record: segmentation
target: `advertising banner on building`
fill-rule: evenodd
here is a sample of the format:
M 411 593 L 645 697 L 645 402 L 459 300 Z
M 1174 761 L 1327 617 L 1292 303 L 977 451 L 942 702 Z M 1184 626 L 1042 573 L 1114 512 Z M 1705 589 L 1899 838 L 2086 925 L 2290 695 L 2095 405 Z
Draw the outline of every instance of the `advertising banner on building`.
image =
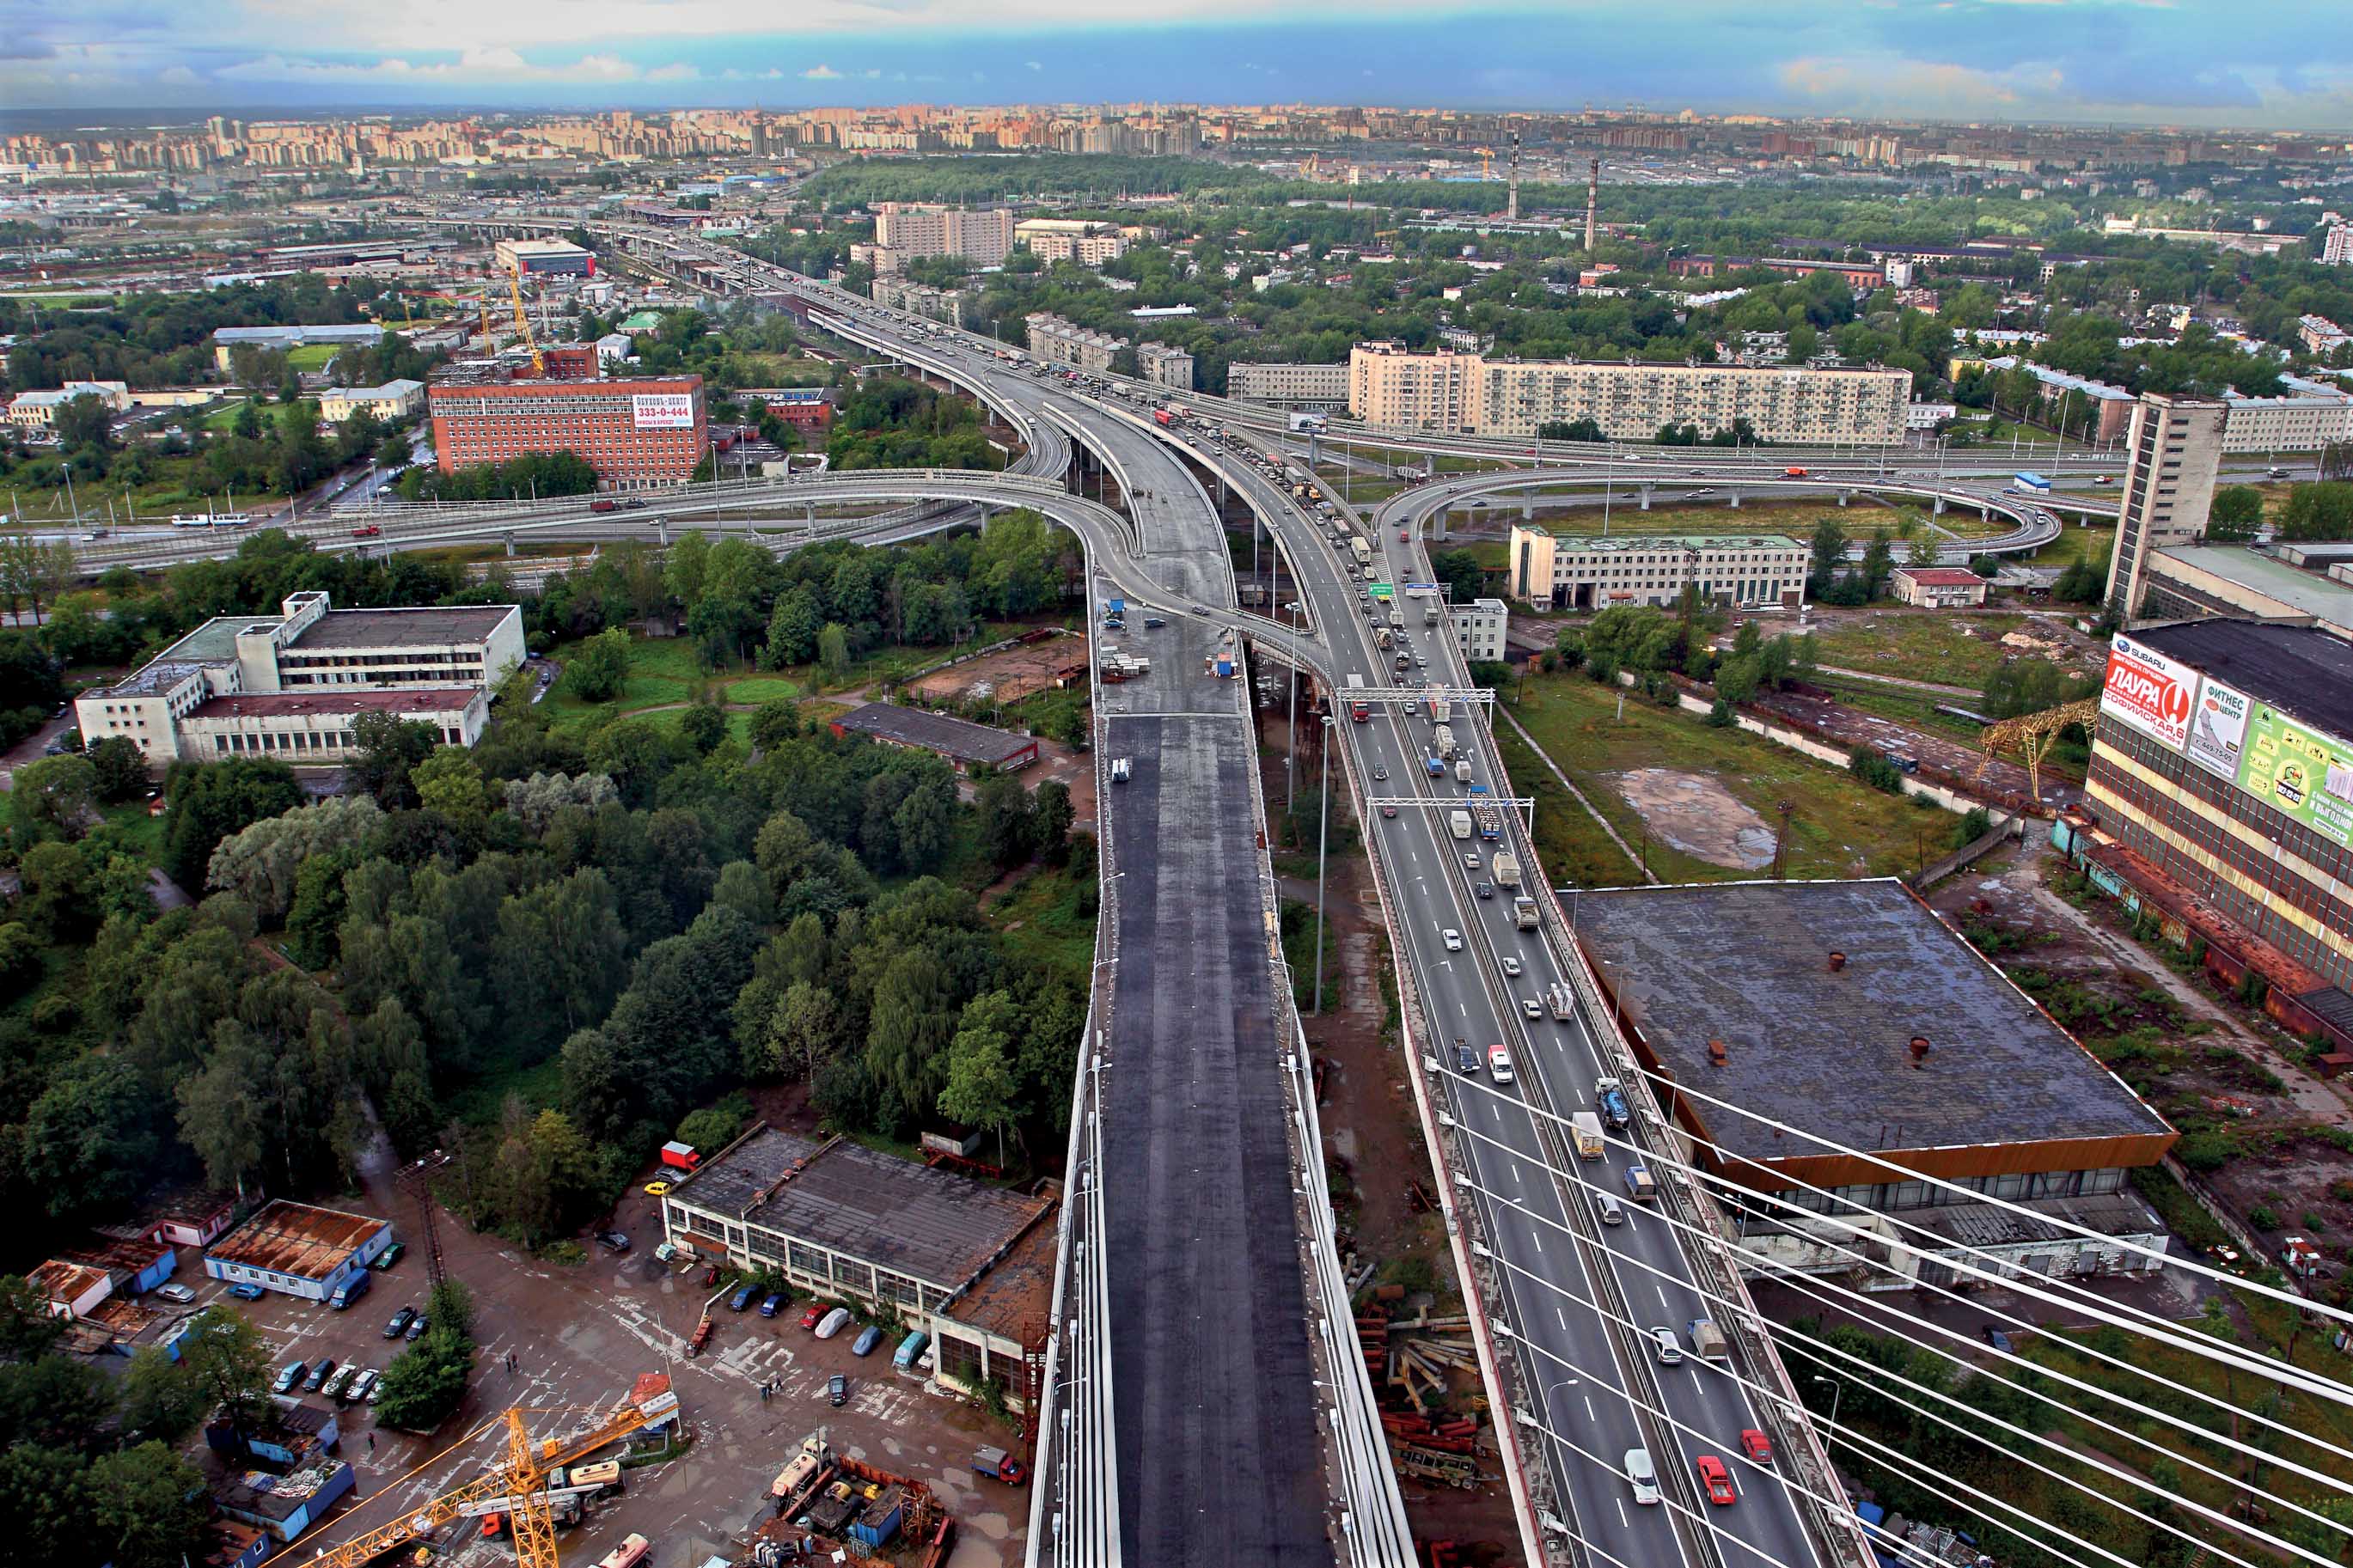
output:
M 2261 704 L 2253 704 L 2237 781 L 2241 788 L 2338 846 L 2353 845 L 2353 747 Z
M 694 425 L 694 400 L 691 394 L 632 395 L 633 423 L 637 429 L 691 429 Z
M 2246 695 L 2209 677 L 2203 678 L 2193 709 L 2186 747 L 2190 759 L 2225 781 L 2238 782 L 2245 732 L 2252 703 Z
M 2185 745 L 2198 679 L 2195 670 L 2120 634 L 2114 637 L 2100 702 L 2103 711 L 2179 751 Z

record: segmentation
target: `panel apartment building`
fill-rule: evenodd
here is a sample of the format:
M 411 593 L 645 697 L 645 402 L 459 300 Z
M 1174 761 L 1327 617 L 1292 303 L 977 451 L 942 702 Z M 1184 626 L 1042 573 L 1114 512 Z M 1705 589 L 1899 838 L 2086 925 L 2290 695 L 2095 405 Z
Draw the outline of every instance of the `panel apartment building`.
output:
M 1903 439 L 1910 395 L 1910 372 L 1880 368 L 1746 367 L 1717 364 L 1658 364 L 1498 359 L 1448 350 L 1418 353 L 1388 342 L 1356 345 L 1349 360 L 1348 412 L 1361 421 L 1443 433 L 1533 437 L 1544 424 L 1592 418 L 1612 440 L 1649 440 L 1664 426 L 1694 425 L 1705 437 L 1729 428 L 1744 418 L 1762 440 L 1798 444 L 1897 444 Z
M 1540 525 L 1514 525 L 1508 542 L 1509 595 L 1534 607 L 1597 610 L 1621 605 L 1671 606 L 1678 602 L 1687 585 L 1696 585 L 1704 600 L 1740 606 L 1775 606 L 1793 611 L 1803 603 L 1810 562 L 1809 546 L 1788 536 L 1632 536 L 1612 539 L 1577 535 L 1558 536 Z
M 2216 619 L 2141 628 L 2114 638 L 2083 803 L 2098 835 L 2128 851 L 2182 891 L 2337 988 L 2353 990 L 2353 644 L 2319 629 Z M 2338 1023 L 2353 1029 L 2353 1000 L 2347 1001 Z M 2137 866 L 2107 867 L 2133 882 Z
M 526 454 L 572 451 L 590 462 L 604 490 L 635 490 L 686 483 L 709 449 L 707 406 L 701 375 L 510 379 L 505 368 L 470 363 L 437 375 L 427 392 L 437 461 L 443 473 L 466 466 L 501 462 Z
M 996 266 L 1005 261 L 1013 246 L 1015 224 L 1011 211 L 1002 208 L 970 209 L 924 204 L 885 202 L 876 207 L 876 247 L 892 254 L 894 262 L 927 257 L 960 256 L 976 266 Z
M 1049 312 L 1034 312 L 1025 318 L 1030 353 L 1048 363 L 1066 364 L 1097 374 L 1109 374 L 1117 352 L 1127 345 L 1124 340 L 1082 327 Z
M 342 764 L 353 755 L 353 725 L 365 712 L 429 723 L 444 744 L 470 746 L 487 724 L 489 692 L 526 657 L 521 610 L 517 605 L 332 611 L 325 593 L 305 591 L 287 597 L 280 615 L 218 616 L 192 630 L 130 677 L 77 698 L 77 722 L 89 744 L 118 736 L 131 740 L 151 763 L 266 754 L 297 765 Z
M 2130 620 L 2143 601 L 2154 559 L 2159 551 L 2194 542 L 2204 535 L 2225 437 L 2228 405 L 2215 398 L 2147 394 L 2135 410 L 2127 437 L 2128 465 L 2119 504 L 2119 529 L 2110 564 L 2105 598 L 2119 618 Z
M 1351 366 L 1342 363 L 1234 363 L 1228 365 L 1228 396 L 1239 400 L 1309 407 L 1335 408 L 1348 405 Z

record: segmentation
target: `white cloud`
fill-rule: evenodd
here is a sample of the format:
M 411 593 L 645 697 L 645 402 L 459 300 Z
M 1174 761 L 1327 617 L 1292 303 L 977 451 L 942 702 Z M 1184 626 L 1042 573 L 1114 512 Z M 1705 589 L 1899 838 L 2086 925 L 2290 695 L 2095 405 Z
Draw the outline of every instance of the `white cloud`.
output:
M 185 65 L 174 65 L 159 73 L 158 81 L 170 85 L 192 85 L 198 80 L 197 74 Z
M 659 68 L 648 73 L 644 79 L 649 82 L 666 82 L 700 79 L 701 72 L 693 66 L 681 61 Z
M 1043 70 L 1042 63 L 1035 59 L 1025 61 L 1026 68 L 1033 72 L 1039 72 Z
M 800 72 L 802 79 L 813 80 L 834 80 L 841 79 L 841 73 L 826 64 L 820 64 Z
M 587 54 L 570 63 L 534 65 L 511 47 L 465 49 L 456 60 L 418 64 L 401 57 L 385 57 L 370 63 L 290 59 L 280 54 L 267 54 L 221 68 L 212 73 L 217 79 L 233 81 L 369 82 L 562 82 L 612 83 L 639 79 L 644 74 L 636 64 L 612 54 Z

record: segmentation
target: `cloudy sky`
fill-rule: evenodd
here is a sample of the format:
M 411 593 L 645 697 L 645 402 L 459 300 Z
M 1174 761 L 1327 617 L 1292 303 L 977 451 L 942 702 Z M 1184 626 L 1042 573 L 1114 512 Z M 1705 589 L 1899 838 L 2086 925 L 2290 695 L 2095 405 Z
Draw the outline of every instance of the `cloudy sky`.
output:
M 1496 0 L 1468 7 L 1424 0 L 0 0 L 0 110 L 631 106 L 1164 101 L 1366 103 L 1541 109 L 1616 104 L 1947 118 L 2115 121 L 2353 131 L 2353 0 Z

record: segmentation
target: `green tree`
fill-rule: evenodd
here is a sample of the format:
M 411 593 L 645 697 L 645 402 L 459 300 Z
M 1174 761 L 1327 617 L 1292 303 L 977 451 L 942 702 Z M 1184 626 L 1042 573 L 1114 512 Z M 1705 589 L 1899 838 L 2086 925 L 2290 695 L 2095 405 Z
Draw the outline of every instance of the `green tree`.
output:
M 95 1500 L 92 1524 L 108 1560 L 117 1568 L 180 1568 L 200 1551 L 211 1507 L 203 1477 L 196 1468 L 162 1441 L 152 1440 L 96 1458 L 90 1468 L 90 1492 Z
M 680 720 L 681 733 L 698 754 L 708 756 L 726 739 L 729 724 L 727 713 L 718 701 L 706 697 L 690 705 L 681 714 Z
M 418 804 L 411 778 L 412 770 L 432 754 L 441 742 L 432 724 L 381 713 L 363 713 L 352 723 L 353 755 L 345 769 L 350 784 L 371 795 L 386 809 L 406 809 Z
M 182 888 L 202 888 L 212 853 L 221 839 L 267 817 L 277 816 L 302 803 L 302 792 L 290 767 L 276 759 L 231 758 L 215 763 L 175 766 L 165 792 L 170 806 L 164 852 L 164 868 Z
M 479 765 L 470 753 L 462 748 L 443 746 L 412 768 L 409 778 L 421 805 L 461 824 L 478 824 L 489 814 L 489 795 Z
M 850 663 L 846 629 L 839 622 L 828 622 L 820 632 L 818 639 L 818 661 L 828 679 L 838 680 L 847 674 Z
M 1841 567 L 1849 540 L 1847 532 L 1835 518 L 1824 517 L 1818 521 L 1810 541 L 1811 572 L 1817 595 Z
M 1059 780 L 1049 779 L 1041 783 L 1033 794 L 1031 812 L 1031 834 L 1038 854 L 1048 865 L 1060 866 L 1068 862 L 1071 850 L 1070 837 L 1075 816 L 1069 787 Z
M 2250 486 L 2232 486 L 2221 489 L 2215 495 L 2209 511 L 2206 536 L 2209 541 L 2219 542 L 2241 542 L 2253 538 L 2264 519 L 2262 497 Z
M 93 769 L 96 795 L 100 801 L 114 804 L 139 798 L 150 786 L 151 775 L 145 760 L 135 743 L 126 737 L 113 736 L 100 741 L 85 752 Z
M 216 1404 L 206 1384 L 185 1357 L 176 1361 L 156 1345 L 140 1347 L 121 1378 L 121 1421 L 126 1433 L 177 1445 L 194 1435 Z
M 9 795 L 10 818 L 19 831 L 35 836 L 52 832 L 77 838 L 96 813 L 98 798 L 98 771 L 86 756 L 69 753 L 37 760 L 16 769 Z
M 56 408 L 52 425 L 61 448 L 69 452 L 83 448 L 94 448 L 101 453 L 112 449 L 111 414 L 103 400 L 95 395 L 86 393 L 66 400 Z
M 1013 1040 L 1022 1020 L 1011 994 L 999 990 L 983 994 L 965 1005 L 948 1047 L 946 1082 L 936 1100 L 939 1111 L 961 1123 L 996 1135 L 999 1166 L 1004 1164 L 1004 1133 L 1016 1121 L 1018 1086 L 1013 1067 Z
M 614 700 L 626 693 L 631 658 L 629 636 L 623 628 L 611 626 L 583 642 L 566 659 L 564 675 L 567 688 L 579 700 L 595 703 Z
M 1030 800 L 1017 779 L 998 773 L 981 782 L 975 798 L 981 847 L 990 862 L 1007 870 L 1029 858 L 1036 843 L 1034 817 Z
M 25 1175 L 40 1193 L 51 1215 L 100 1215 L 126 1205 L 153 1175 L 159 1146 L 153 1124 L 154 1102 L 129 1062 L 119 1057 L 87 1055 L 70 1060 L 58 1069 L 24 1115 L 19 1156 Z
M 472 1341 L 435 1319 L 426 1334 L 389 1363 L 380 1386 L 382 1393 L 374 1398 L 375 1423 L 396 1430 L 431 1432 L 455 1413 L 464 1400 L 473 1360 Z

